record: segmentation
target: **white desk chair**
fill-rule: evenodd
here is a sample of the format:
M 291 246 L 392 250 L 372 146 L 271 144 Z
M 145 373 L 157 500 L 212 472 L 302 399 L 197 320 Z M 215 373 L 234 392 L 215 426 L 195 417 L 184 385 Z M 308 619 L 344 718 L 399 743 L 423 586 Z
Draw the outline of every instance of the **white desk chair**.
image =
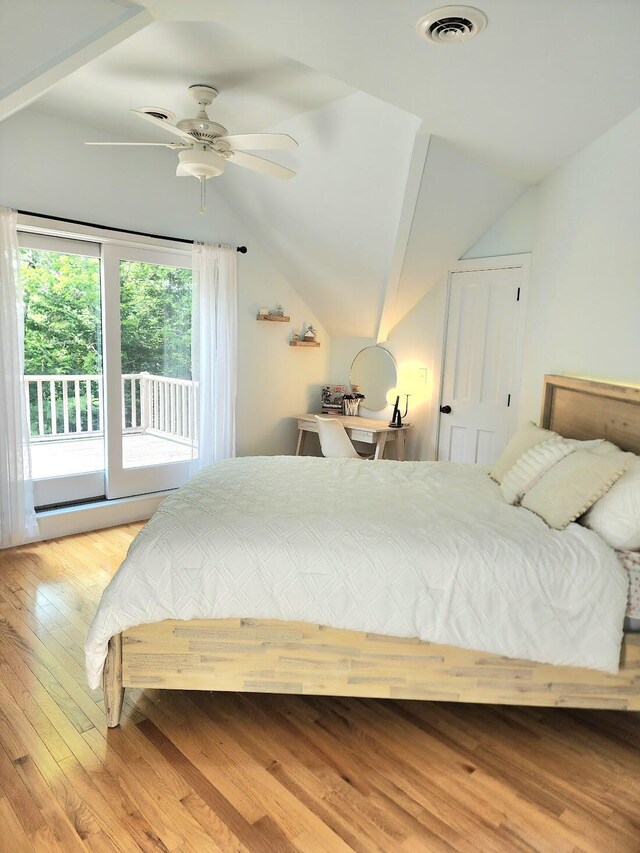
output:
M 358 453 L 341 422 L 334 418 L 329 418 L 314 416 L 318 426 L 318 433 L 323 456 L 329 458 L 349 458 L 372 459 L 374 455 L 362 455 Z

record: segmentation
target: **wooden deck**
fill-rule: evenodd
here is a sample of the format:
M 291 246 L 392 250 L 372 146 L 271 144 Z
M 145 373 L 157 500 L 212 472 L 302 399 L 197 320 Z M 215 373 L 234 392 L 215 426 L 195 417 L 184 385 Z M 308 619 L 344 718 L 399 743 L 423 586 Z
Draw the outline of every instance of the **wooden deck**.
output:
M 104 470 L 104 442 L 102 437 L 96 438 L 83 437 L 78 439 L 70 439 L 35 441 L 31 443 L 32 469 L 34 479 L 45 478 Z M 123 435 L 123 463 L 125 468 L 142 467 L 156 464 L 189 460 L 191 456 L 191 446 L 171 439 L 149 434 L 130 434 Z
M 83 665 L 83 645 L 89 623 L 104 586 L 115 571 L 139 525 L 130 525 L 0 552 L 0 849 L 10 851 L 250 851 L 256 853 L 279 851 L 406 851 L 588 852 L 640 850 L 640 715 L 630 712 L 504 707 L 422 702 L 280 695 L 127 690 L 122 727 L 107 731 L 100 692 L 87 689 Z

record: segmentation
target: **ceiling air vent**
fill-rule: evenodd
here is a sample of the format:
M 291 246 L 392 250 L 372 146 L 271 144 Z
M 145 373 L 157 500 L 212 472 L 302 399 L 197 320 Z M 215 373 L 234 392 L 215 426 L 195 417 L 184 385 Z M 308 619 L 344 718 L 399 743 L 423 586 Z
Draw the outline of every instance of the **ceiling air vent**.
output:
M 484 30 L 487 24 L 487 18 L 480 10 L 465 6 L 446 6 L 434 10 L 420 19 L 416 26 L 419 35 L 427 41 L 437 44 L 459 44 L 470 40 Z
M 175 118 L 175 114 L 170 111 L 163 108 L 149 107 L 140 107 L 137 111 L 142 112 L 159 119 L 169 121 L 173 121 Z

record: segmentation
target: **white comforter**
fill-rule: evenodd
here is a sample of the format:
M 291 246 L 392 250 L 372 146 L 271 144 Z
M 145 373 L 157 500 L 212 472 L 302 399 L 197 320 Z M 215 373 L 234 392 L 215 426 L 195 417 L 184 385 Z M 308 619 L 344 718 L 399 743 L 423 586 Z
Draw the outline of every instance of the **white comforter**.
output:
M 89 632 L 86 648 L 88 679 L 93 688 L 99 684 L 109 638 L 127 627 L 167 619 L 247 617 L 305 621 L 342 628 L 425 640 L 537 661 L 617 671 L 627 595 L 627 578 L 613 551 L 594 533 L 574 523 L 562 532 L 554 531 L 529 510 L 509 506 L 482 467 L 461 464 L 344 460 L 304 457 L 248 457 L 215 463 L 166 500 L 130 546 L 128 556 L 106 589 Z

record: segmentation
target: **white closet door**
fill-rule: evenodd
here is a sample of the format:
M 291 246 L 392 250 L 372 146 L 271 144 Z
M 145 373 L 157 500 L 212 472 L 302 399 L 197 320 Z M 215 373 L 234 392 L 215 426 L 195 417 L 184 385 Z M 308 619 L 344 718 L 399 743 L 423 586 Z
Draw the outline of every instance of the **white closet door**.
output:
M 441 398 L 438 460 L 490 464 L 498 457 L 508 440 L 518 391 L 519 372 L 516 368 L 520 337 L 523 327 L 519 314 L 525 302 L 521 298 L 523 271 L 521 267 L 452 273 Z

